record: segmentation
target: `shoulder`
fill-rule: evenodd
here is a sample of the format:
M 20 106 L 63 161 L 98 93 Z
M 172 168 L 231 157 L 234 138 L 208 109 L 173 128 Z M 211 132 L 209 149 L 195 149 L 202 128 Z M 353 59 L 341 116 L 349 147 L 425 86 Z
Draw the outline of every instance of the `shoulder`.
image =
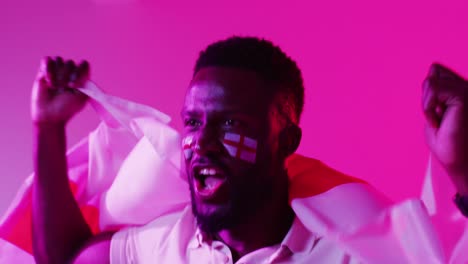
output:
M 288 172 L 288 176 L 290 180 L 290 192 L 293 197 L 289 198 L 300 198 L 309 197 L 325 193 L 335 189 L 340 189 L 345 186 L 349 185 L 353 186 L 357 186 L 365 192 L 370 193 L 380 199 L 386 200 L 387 203 L 392 203 L 387 197 L 364 180 L 348 175 L 337 170 L 316 159 L 297 154 L 293 154 L 286 160 L 286 167 Z
M 319 233 L 323 233 L 329 229 L 345 231 L 355 228 L 374 219 L 395 204 L 382 193 L 363 180 L 347 175 L 329 167 L 320 161 L 298 155 L 292 155 L 287 162 L 287 167 L 290 180 L 290 203 L 297 216 L 303 223 L 314 224 L 313 230 L 320 230 Z
M 326 192 L 341 185 L 353 183 L 365 184 L 368 185 L 364 180 L 347 175 L 328 166 L 319 160 L 297 154 L 293 154 L 287 159 L 286 164 L 287 169 L 290 180 L 290 192 L 294 194 L 295 198 L 308 197 Z

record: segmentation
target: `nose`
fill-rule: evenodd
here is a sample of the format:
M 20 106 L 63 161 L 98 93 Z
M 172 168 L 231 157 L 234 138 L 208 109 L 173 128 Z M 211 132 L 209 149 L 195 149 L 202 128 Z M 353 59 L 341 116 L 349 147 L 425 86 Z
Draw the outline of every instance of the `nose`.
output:
M 194 149 L 195 153 L 201 156 L 207 156 L 215 154 L 221 154 L 223 148 L 218 130 L 208 126 L 206 126 L 198 132 L 195 143 Z

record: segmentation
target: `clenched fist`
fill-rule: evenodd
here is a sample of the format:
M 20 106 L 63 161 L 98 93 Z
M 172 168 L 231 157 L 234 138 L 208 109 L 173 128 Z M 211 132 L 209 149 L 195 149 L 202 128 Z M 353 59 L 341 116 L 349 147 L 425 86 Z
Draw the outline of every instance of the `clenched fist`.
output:
M 64 61 L 61 57 L 51 58 L 46 56 L 41 62 L 39 71 L 33 85 L 31 103 L 31 107 L 32 121 L 36 124 L 48 123 L 49 124 L 64 124 L 85 106 L 88 97 L 77 89 L 81 87 L 89 80 L 90 72 L 88 61 L 84 61 L 77 65 L 72 60 Z
M 433 64 L 430 69 L 428 75 L 423 84 L 423 92 L 422 103 L 424 112 L 427 120 L 426 133 L 427 142 L 432 153 L 437 158 L 451 178 L 456 187 L 459 194 L 464 195 L 468 195 L 468 82 L 462 77 L 446 67 L 439 64 Z

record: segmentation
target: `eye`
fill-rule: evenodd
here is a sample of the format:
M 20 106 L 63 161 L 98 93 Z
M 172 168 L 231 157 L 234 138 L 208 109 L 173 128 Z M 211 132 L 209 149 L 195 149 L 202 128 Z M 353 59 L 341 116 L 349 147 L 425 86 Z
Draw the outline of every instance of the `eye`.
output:
M 191 118 L 189 118 L 184 120 L 184 126 L 187 127 L 196 127 L 201 125 L 201 122 L 199 120 Z
M 239 125 L 239 121 L 234 119 L 226 119 L 224 123 L 225 126 L 230 127 L 238 126 Z

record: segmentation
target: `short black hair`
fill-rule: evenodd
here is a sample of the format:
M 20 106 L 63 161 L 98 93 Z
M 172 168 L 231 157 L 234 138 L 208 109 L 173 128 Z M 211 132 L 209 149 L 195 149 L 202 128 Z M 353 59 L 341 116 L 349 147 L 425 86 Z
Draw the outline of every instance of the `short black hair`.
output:
M 288 119 L 294 123 L 298 124 L 303 110 L 304 102 L 304 88 L 302 74 L 296 63 L 277 46 L 270 41 L 254 37 L 244 37 L 234 36 L 229 38 L 212 43 L 205 50 L 201 51 L 194 68 L 194 75 L 202 68 L 214 66 L 217 67 L 232 67 L 250 70 L 255 72 L 268 82 L 275 84 L 272 92 L 281 94 L 286 99 L 281 103 L 280 110 L 282 113 L 287 115 Z

